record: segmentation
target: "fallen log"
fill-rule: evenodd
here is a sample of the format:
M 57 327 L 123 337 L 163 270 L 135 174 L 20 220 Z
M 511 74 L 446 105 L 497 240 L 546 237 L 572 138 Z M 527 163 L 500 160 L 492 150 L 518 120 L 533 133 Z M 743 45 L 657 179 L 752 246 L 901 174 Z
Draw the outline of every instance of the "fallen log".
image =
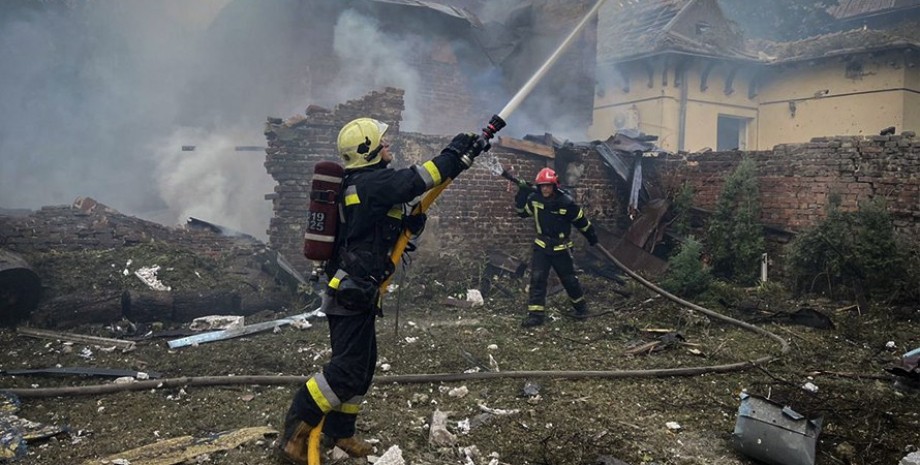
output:
M 30 322 L 36 326 L 46 328 L 63 328 L 72 327 L 82 324 L 108 324 L 122 319 L 122 308 L 120 292 L 91 292 L 89 293 L 78 293 L 59 296 L 42 303 L 31 315 Z
M 197 290 L 195 291 L 179 291 L 174 293 L 172 320 L 178 322 L 189 322 L 199 317 L 211 315 L 243 315 L 241 307 L 241 298 L 239 292 L 232 290 Z
M 121 297 L 121 311 L 125 318 L 135 323 L 142 322 L 147 323 L 161 321 L 169 321 L 173 319 L 173 295 L 171 292 L 159 291 L 148 291 L 128 290 L 123 293 Z

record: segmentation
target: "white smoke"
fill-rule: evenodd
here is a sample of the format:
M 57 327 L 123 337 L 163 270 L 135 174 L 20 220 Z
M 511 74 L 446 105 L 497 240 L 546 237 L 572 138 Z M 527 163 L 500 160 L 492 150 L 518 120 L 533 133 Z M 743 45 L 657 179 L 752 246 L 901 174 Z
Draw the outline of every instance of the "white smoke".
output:
M 339 18 L 334 31 L 333 49 L 341 63 L 339 86 L 331 86 L 331 90 L 342 101 L 359 97 L 372 90 L 390 86 L 408 90 L 404 96 L 405 108 L 401 128 L 405 131 L 417 131 L 421 123 L 422 113 L 418 101 L 420 95 L 412 90 L 420 88 L 420 78 L 418 72 L 406 59 L 421 53 L 427 47 L 423 39 L 409 35 L 401 38 L 386 33 L 382 30 L 377 19 L 363 15 L 353 10 L 346 10 Z
M 348 9 L 338 1 L 158 0 L 1 0 L 0 9 L 0 208 L 32 208 L 67 203 L 87 195 L 120 211 L 167 224 L 183 224 L 190 215 L 264 238 L 273 206 L 263 198 L 276 184 L 265 171 L 263 152 L 236 152 L 235 145 L 266 146 L 262 131 L 266 116 L 288 117 L 301 112 L 310 103 L 329 107 L 391 85 L 405 90 L 402 130 L 417 131 L 426 116 L 419 89 L 425 86 L 418 67 L 449 39 L 467 43 L 459 31 L 441 31 L 436 24 L 390 30 L 406 18 L 373 17 Z M 525 105 L 510 118 L 505 134 L 549 131 L 568 136 L 570 126 L 557 108 Z M 495 69 L 460 67 L 477 90 L 490 89 L 503 78 Z M 480 96 L 484 121 L 502 108 L 509 91 L 491 90 Z M 327 66 L 339 73 L 330 83 L 314 70 Z M 482 51 L 455 46 L 462 54 L 475 55 Z M 330 35 L 336 60 L 327 60 Z M 383 6 L 368 11 L 395 12 L 399 9 Z M 521 63 L 525 73 L 541 63 Z M 195 145 L 195 151 L 182 152 L 182 145 Z
M 247 130 L 228 131 L 224 134 L 197 128 L 179 128 L 151 149 L 159 161 L 156 173 L 157 187 L 163 199 L 170 208 L 152 218 L 164 222 L 178 221 L 183 222 L 192 216 L 258 237 L 264 237 L 272 214 L 270 207 L 265 209 L 264 194 L 272 190 L 274 181 L 264 173 L 264 152 L 237 151 L 236 147 L 245 144 L 246 140 L 234 139 L 232 134 L 245 134 Z M 180 146 L 189 140 L 199 142 L 194 151 L 181 151 Z
M 0 107 L 0 207 L 35 209 L 45 205 L 68 204 L 80 196 L 90 196 L 123 212 L 168 224 L 183 223 L 190 214 L 264 238 L 272 205 L 263 199 L 273 186 L 262 165 L 265 153 L 233 152 L 234 145 L 264 145 L 261 127 L 270 110 L 258 109 L 249 114 L 236 113 L 230 106 L 215 105 L 202 112 L 206 117 L 188 118 L 199 106 L 190 85 L 211 79 L 216 87 L 225 83 L 214 78 L 231 67 L 206 54 L 201 41 L 214 17 L 229 0 L 163 0 L 155 2 L 140 0 L 96 0 L 84 2 L 2 2 L 0 9 L 0 85 L 3 91 Z M 252 86 L 255 97 L 277 91 Z M 182 145 L 198 145 L 195 152 L 180 152 Z

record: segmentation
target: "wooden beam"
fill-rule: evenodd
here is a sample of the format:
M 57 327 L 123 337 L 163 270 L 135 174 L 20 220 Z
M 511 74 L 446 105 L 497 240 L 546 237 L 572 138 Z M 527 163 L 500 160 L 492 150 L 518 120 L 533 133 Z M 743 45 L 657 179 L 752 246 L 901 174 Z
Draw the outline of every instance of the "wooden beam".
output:
M 553 147 L 524 140 L 499 136 L 496 146 L 518 151 L 529 153 L 535 155 L 541 156 L 546 158 L 555 159 L 555 151 Z
M 115 339 L 69 333 L 44 330 L 20 326 L 16 328 L 16 333 L 26 336 L 39 338 L 59 340 L 89 344 L 100 346 L 113 346 L 124 351 L 133 350 L 135 347 L 135 342 Z

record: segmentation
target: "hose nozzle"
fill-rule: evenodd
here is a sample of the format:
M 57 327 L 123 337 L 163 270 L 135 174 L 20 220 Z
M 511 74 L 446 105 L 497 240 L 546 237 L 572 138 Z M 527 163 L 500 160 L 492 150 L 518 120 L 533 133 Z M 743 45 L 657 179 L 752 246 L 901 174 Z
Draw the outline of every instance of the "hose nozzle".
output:
M 496 133 L 506 126 L 506 122 L 502 118 L 496 114 L 492 116 L 489 122 L 486 127 L 482 129 L 483 133 L 483 137 L 487 139 L 492 139 Z

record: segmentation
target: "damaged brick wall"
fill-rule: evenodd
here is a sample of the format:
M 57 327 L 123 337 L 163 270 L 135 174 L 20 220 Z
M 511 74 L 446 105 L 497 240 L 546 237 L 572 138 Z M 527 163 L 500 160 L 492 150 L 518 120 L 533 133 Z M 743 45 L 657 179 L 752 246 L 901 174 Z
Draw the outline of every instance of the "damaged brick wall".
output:
M 304 222 L 308 213 L 310 183 L 314 163 L 323 160 L 338 160 L 335 151 L 335 139 L 340 128 L 345 122 L 360 116 L 375 117 L 395 126 L 403 111 L 401 90 L 389 88 L 327 110 L 310 107 L 305 117 L 298 116 L 285 121 L 271 117 L 265 129 L 268 145 L 265 166 L 271 176 L 278 181 L 275 192 L 265 197 L 273 201 L 274 214 L 268 232 L 271 247 L 279 251 L 301 271 L 309 271 L 310 264 L 302 255 Z M 490 173 L 479 161 L 474 168 L 464 173 L 442 194 L 429 213 L 430 218 L 421 245 L 420 255 L 446 250 L 462 250 L 472 257 L 494 248 L 521 254 L 523 258 L 533 238 L 532 220 L 517 218 L 512 201 L 517 190 L 504 179 Z M 585 167 L 581 183 L 570 191 L 584 206 L 589 217 L 603 225 L 612 226 L 614 213 L 621 210 L 613 186 L 600 158 L 586 152 L 578 155 Z M 396 158 L 394 168 L 420 163 L 439 153 L 452 137 L 399 132 L 396 126 L 389 135 Z M 521 178 L 531 180 L 541 168 L 554 165 L 552 159 L 495 146 L 492 152 Z
M 268 143 L 265 167 L 267 171 L 277 182 L 273 193 L 266 195 L 266 200 L 272 200 L 274 214 L 270 221 L 268 232 L 270 246 L 281 253 L 301 272 L 310 271 L 310 263 L 302 256 L 304 224 L 309 208 L 309 195 L 313 169 L 316 162 L 324 160 L 340 161 L 336 153 L 336 139 L 342 124 L 359 117 L 372 117 L 389 124 L 388 137 L 392 142 L 399 139 L 399 124 L 404 107 L 402 90 L 387 87 L 384 92 L 374 92 L 360 99 L 353 100 L 337 106 L 332 110 L 311 106 L 306 111 L 304 116 L 298 115 L 289 119 L 269 118 L 264 131 Z
M 913 236 L 920 234 L 920 140 L 908 132 L 898 136 L 816 138 L 808 143 L 776 146 L 773 151 L 747 152 L 757 161 L 762 199 L 762 222 L 782 229 L 800 231 L 824 219 L 829 196 L 839 195 L 844 209 L 854 210 L 860 202 L 876 196 L 886 197 L 897 229 Z M 266 128 L 269 144 L 266 168 L 279 183 L 271 197 L 276 211 L 269 230 L 271 246 L 280 251 L 302 271 L 310 268 L 302 255 L 303 225 L 308 209 L 309 186 L 313 165 L 320 160 L 337 160 L 334 140 L 341 125 L 354 117 L 370 115 L 395 125 L 391 138 L 397 167 L 420 163 L 436 154 L 449 142 L 450 137 L 396 132 L 402 109 L 402 90 L 390 89 L 338 106 L 333 111 L 309 108 L 306 117 L 294 117 L 285 122 L 273 118 Z M 497 248 L 524 257 L 534 234 L 531 220 L 517 218 L 512 207 L 515 188 L 483 167 L 481 162 L 458 178 L 434 205 L 419 255 L 446 250 L 463 250 L 474 256 Z M 593 221 L 613 230 L 622 217 L 629 188 L 624 181 L 613 182 L 611 172 L 587 143 L 565 149 L 566 160 L 548 158 L 507 148 L 496 142 L 492 152 L 521 178 L 530 180 L 541 167 L 571 162 L 582 164 L 585 170 L 571 191 Z M 694 206 L 714 210 L 725 176 L 736 167 L 742 152 L 714 152 L 683 157 L 674 155 L 647 159 L 646 181 L 661 184 L 662 191 L 674 193 L 685 179 L 695 191 Z
M 762 204 L 762 222 L 793 231 L 800 231 L 816 224 L 825 217 L 829 196 L 839 196 L 842 208 L 849 211 L 857 209 L 859 203 L 877 197 L 886 198 L 896 229 L 915 238 L 920 233 L 920 141 L 913 132 L 905 132 L 900 135 L 864 137 L 855 136 L 821 137 L 812 139 L 809 143 L 778 145 L 771 151 L 747 152 L 757 163 Z M 672 185 L 667 187 L 673 190 L 685 179 L 693 189 L 695 206 L 714 210 L 726 174 L 732 171 L 742 155 L 741 151 L 692 155 L 685 159 L 660 159 L 655 163 Z

